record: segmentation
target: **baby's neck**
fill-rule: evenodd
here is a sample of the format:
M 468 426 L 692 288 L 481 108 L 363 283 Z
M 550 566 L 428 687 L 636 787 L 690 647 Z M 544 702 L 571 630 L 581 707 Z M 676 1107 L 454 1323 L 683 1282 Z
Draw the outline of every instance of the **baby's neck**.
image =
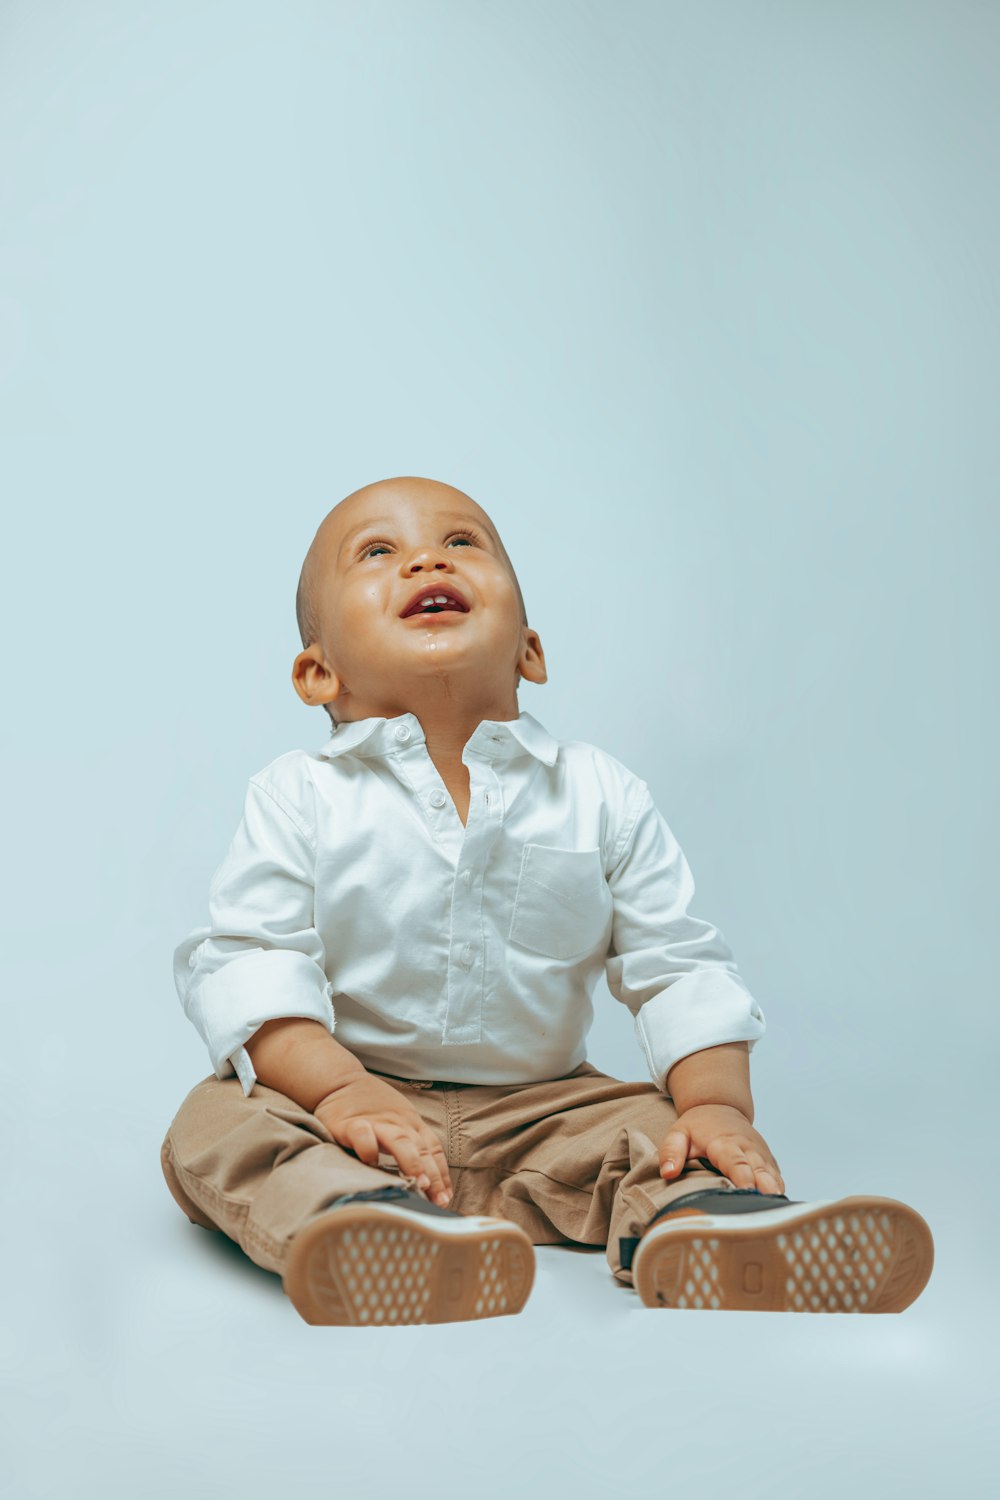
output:
M 465 746 L 484 717 L 494 717 L 494 715 L 476 715 L 460 723 L 453 719 L 443 720 L 438 716 L 421 712 L 417 716 L 424 731 L 427 753 L 450 794 L 463 827 L 467 824 L 471 795 L 471 783 L 469 767 L 461 760 Z
M 500 720 L 517 717 L 516 709 L 512 714 L 498 712 L 472 713 L 462 717 L 441 714 L 421 708 L 413 710 L 420 722 L 425 736 L 427 752 L 447 783 L 449 770 L 459 774 L 468 771 L 461 758 L 466 745 L 484 719 L 495 719 Z

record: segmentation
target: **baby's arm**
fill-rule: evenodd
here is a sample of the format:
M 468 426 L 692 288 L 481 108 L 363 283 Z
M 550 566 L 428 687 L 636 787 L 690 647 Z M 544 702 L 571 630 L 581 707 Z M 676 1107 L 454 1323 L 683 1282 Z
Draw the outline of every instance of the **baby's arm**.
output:
M 754 1108 L 751 1094 L 747 1042 L 741 1041 L 703 1049 L 677 1061 L 668 1072 L 667 1085 L 679 1117 L 660 1144 L 661 1174 L 667 1181 L 685 1170 L 688 1160 L 706 1157 L 739 1188 L 754 1189 L 763 1194 L 785 1194 L 782 1173 L 765 1139 L 753 1128 Z
M 706 1157 L 736 1185 L 770 1193 L 783 1192 L 782 1177 L 768 1145 L 753 1127 L 754 1107 L 750 1086 L 749 1051 L 765 1030 L 764 1015 L 744 984 L 724 936 L 710 923 L 694 917 L 689 909 L 694 893 L 694 878 L 676 838 L 654 803 L 645 782 L 640 784 L 631 833 L 608 878 L 614 901 L 612 941 L 606 964 L 610 992 L 631 1009 L 653 1078 L 674 1103 L 679 1117 L 660 1145 L 661 1175 L 669 1179 L 683 1172 L 689 1159 Z
M 316 1116 L 338 1143 L 369 1165 L 377 1166 L 380 1150 L 394 1157 L 403 1173 L 417 1179 L 417 1185 L 442 1206 L 451 1198 L 451 1185 L 445 1153 L 436 1136 L 395 1087 L 374 1076 L 316 1020 L 286 1017 L 267 1021 L 246 1044 L 259 1082 L 286 1095 Z
M 240 825 L 209 890 L 210 925 L 196 929 L 175 952 L 175 978 L 184 1009 L 207 1044 L 217 1077 L 234 1068 L 247 1095 L 257 1079 L 316 1115 L 336 1142 L 375 1167 L 382 1149 L 419 1185 L 444 1190 L 449 1177 L 442 1147 L 404 1093 L 366 1071 L 361 1062 L 333 1036 L 335 1022 L 323 940 L 314 923 L 316 833 L 303 812 L 270 778 L 251 778 Z
M 320 1022 L 306 1018 L 282 1017 L 266 1021 L 246 1043 L 258 1079 L 262 1084 L 286 1095 L 311 1113 L 328 1094 L 350 1079 L 369 1075 L 357 1057 L 339 1043 Z
M 607 875 L 614 905 L 611 942 L 605 963 L 610 994 L 630 1009 L 653 1080 L 669 1095 L 668 1075 L 682 1096 L 699 1094 L 704 1087 L 725 1093 L 725 1102 L 752 1109 L 744 1055 L 765 1032 L 764 1016 L 737 969 L 733 954 L 719 929 L 690 913 L 695 887 L 692 872 L 676 838 L 656 806 L 645 783 L 638 783 L 632 822 L 624 846 Z M 714 1050 L 714 1054 L 678 1068 L 679 1061 Z
M 737 1109 L 752 1123 L 754 1116 L 754 1108 L 751 1091 L 748 1048 L 745 1040 L 714 1046 L 691 1053 L 674 1063 L 667 1073 L 666 1090 L 680 1114 L 693 1107 L 707 1104 L 731 1106 Z

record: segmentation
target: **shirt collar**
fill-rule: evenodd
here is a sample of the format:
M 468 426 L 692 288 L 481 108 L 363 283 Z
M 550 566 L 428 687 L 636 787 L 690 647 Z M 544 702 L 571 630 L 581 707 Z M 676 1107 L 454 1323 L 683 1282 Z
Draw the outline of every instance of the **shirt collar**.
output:
M 412 712 L 393 717 L 375 716 L 339 724 L 328 741 L 317 752 L 319 756 L 332 760 L 349 751 L 364 757 L 388 755 L 425 742 L 425 735 L 418 718 Z M 466 750 L 485 759 L 507 758 L 527 752 L 551 767 L 558 756 L 558 741 L 530 714 L 522 710 L 516 719 L 507 721 L 482 720 L 466 744 Z

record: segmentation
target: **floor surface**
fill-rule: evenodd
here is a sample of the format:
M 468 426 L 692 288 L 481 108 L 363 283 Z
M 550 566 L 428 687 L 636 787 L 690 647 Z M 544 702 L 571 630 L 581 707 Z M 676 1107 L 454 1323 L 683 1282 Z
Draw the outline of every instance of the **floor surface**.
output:
M 148 1167 L 156 1132 L 144 1125 L 130 1138 L 110 1129 L 99 1169 L 68 1176 L 58 1193 L 38 1194 L 36 1173 L 21 1174 L 13 1189 L 17 1222 L 34 1227 L 21 1241 L 2 1338 L 4 1445 L 16 1500 L 45 1500 L 62 1493 L 106 1499 L 215 1496 L 229 1486 L 245 1500 L 314 1492 L 379 1500 L 438 1495 L 442 1481 L 488 1500 L 514 1494 L 595 1497 L 693 1492 L 702 1497 L 985 1496 L 996 1492 L 994 1255 L 968 1195 L 934 1200 L 935 1272 L 922 1297 L 902 1314 L 877 1316 L 685 1312 L 647 1309 L 610 1275 L 601 1250 L 538 1247 L 535 1287 L 522 1314 L 472 1324 L 360 1329 L 314 1328 L 301 1322 L 275 1276 L 251 1263 L 231 1241 L 188 1223 Z

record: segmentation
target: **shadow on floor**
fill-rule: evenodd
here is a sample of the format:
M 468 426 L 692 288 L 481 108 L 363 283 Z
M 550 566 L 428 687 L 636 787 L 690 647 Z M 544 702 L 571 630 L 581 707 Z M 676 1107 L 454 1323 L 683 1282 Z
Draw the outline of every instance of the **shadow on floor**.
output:
M 236 1242 L 219 1230 L 209 1230 L 190 1222 L 180 1230 L 185 1236 L 186 1247 L 202 1258 L 205 1264 L 212 1264 L 224 1269 L 227 1275 L 242 1277 L 248 1285 L 255 1285 L 266 1294 L 284 1298 L 285 1295 L 280 1276 L 254 1262 Z

